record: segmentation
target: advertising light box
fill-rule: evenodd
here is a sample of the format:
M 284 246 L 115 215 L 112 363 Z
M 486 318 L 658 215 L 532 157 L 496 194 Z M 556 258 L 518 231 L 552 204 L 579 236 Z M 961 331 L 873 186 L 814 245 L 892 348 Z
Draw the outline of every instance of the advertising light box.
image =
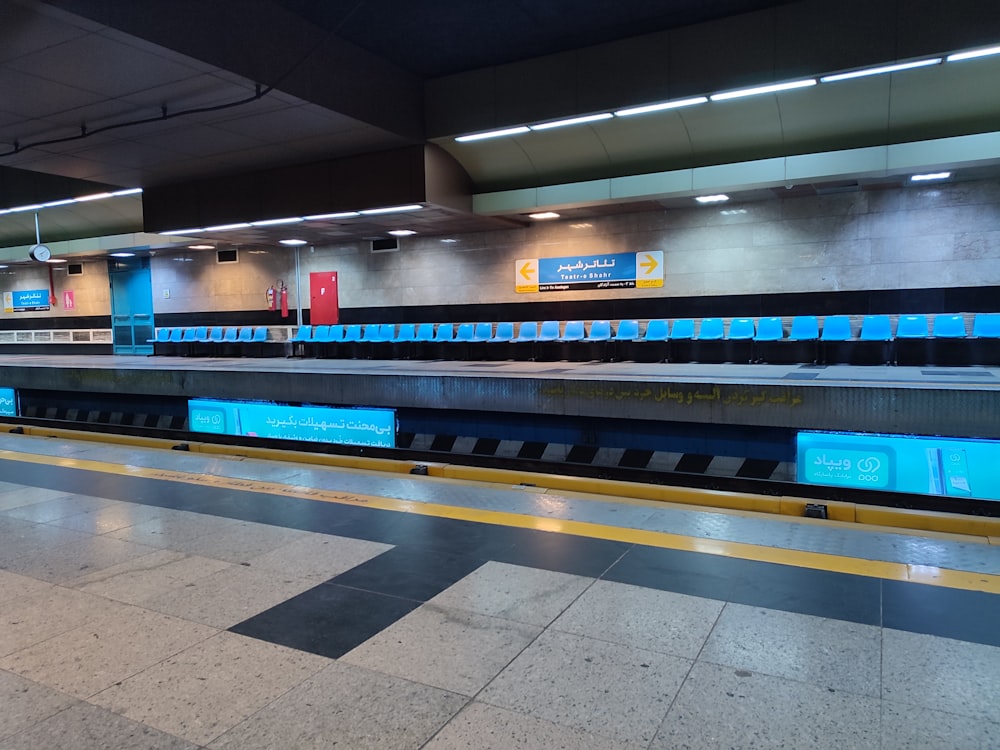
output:
M 192 399 L 188 401 L 189 429 L 197 432 L 377 447 L 395 447 L 395 411 L 388 409 L 352 408 L 283 405 L 269 402 L 223 401 L 204 399 Z
M 13 388 L 0 388 L 0 416 L 17 416 L 17 405 L 16 394 Z
M 797 481 L 804 483 L 1000 501 L 1000 441 L 992 440 L 943 437 L 851 433 L 799 432 L 797 438 Z

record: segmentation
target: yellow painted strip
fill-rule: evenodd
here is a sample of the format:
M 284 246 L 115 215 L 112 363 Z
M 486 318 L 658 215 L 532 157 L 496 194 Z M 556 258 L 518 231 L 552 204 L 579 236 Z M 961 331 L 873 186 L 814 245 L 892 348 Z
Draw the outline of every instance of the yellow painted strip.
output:
M 375 508 L 385 510 L 552 532 L 685 551 L 891 580 L 910 581 L 938 586 L 1000 594 L 1000 576 L 857 558 L 644 530 L 619 527 L 569 520 L 412 501 L 269 482 L 164 469 L 139 467 L 77 458 L 43 456 L 0 449 L 0 458 L 11 460 L 156 480 L 161 480 Z

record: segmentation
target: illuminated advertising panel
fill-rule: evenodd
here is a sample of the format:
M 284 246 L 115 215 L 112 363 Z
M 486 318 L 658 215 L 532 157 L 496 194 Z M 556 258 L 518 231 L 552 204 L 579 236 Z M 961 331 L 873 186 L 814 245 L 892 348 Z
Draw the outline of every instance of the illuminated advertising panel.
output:
M 17 416 L 17 403 L 15 390 L 12 388 L 0 388 L 0 416 Z
M 295 406 L 264 402 L 224 401 L 204 399 L 191 399 L 188 403 L 190 431 L 266 438 L 380 447 L 395 447 L 395 411 L 389 409 L 345 408 L 318 406 Z
M 853 433 L 800 432 L 797 437 L 797 481 L 804 483 L 1000 501 L 1000 441 L 992 440 L 942 437 Z

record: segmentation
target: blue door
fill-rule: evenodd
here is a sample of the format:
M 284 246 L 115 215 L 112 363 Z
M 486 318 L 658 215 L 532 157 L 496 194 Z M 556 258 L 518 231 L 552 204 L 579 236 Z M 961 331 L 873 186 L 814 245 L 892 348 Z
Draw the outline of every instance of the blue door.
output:
M 153 346 L 149 341 L 154 334 L 152 289 L 148 258 L 109 259 L 113 345 L 113 354 L 153 354 Z

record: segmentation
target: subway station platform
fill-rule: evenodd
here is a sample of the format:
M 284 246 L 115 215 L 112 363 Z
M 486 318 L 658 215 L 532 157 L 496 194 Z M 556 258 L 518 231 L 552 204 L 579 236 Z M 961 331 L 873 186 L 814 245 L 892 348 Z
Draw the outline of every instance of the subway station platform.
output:
M 1000 560 L 995 539 L 902 531 L 802 518 L 772 517 L 516 486 L 98 443 L 3 433 L 0 443 L 0 748 L 92 748 L 559 748 L 984 748 L 1000 746 Z
M 795 479 L 795 435 L 800 429 L 1000 439 L 1000 367 L 908 367 L 590 362 L 336 360 L 324 359 L 9 355 L 0 360 L 0 387 L 15 387 L 21 395 L 21 415 L 28 418 L 180 430 L 188 429 L 188 398 L 276 401 L 282 403 L 389 408 L 395 410 L 398 424 L 395 447 L 436 456 L 461 455 L 585 467 L 791 482 Z

